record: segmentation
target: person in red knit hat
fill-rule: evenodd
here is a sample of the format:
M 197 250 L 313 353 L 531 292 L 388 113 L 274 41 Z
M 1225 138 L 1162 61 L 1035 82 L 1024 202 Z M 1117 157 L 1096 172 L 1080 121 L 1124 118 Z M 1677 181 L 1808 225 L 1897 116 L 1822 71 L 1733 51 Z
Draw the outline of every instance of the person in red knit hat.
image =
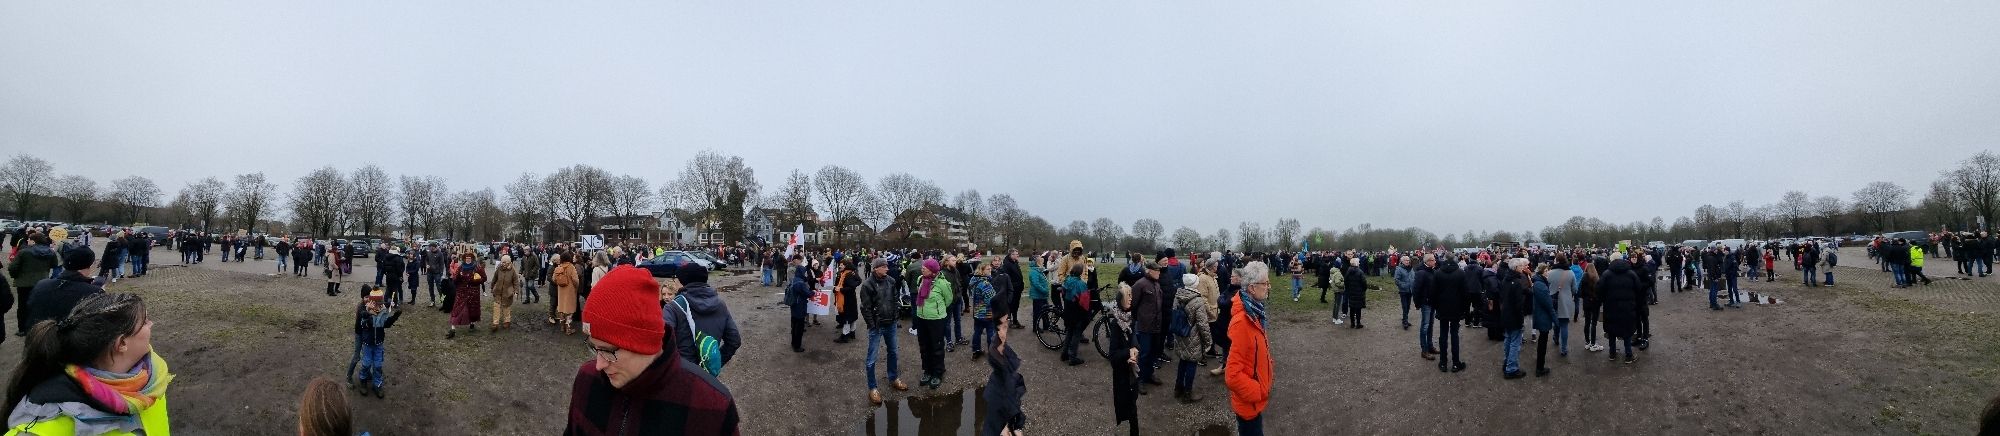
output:
M 647 270 L 623 264 L 610 271 L 594 285 L 591 299 L 582 312 L 582 327 L 588 339 L 592 361 L 582 364 L 574 381 L 565 435 L 644 435 L 667 434 L 704 435 L 740 435 L 738 411 L 727 388 L 705 371 L 665 350 L 676 349 L 659 304 L 659 284 Z

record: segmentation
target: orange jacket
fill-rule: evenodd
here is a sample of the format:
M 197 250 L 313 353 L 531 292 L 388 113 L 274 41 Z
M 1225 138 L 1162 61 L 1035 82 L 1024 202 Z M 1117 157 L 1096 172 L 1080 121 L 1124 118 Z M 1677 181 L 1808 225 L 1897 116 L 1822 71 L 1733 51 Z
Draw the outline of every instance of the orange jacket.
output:
M 1230 402 L 1235 413 L 1242 418 L 1256 418 L 1265 410 L 1273 383 L 1272 361 L 1264 326 L 1247 318 L 1243 303 L 1240 301 L 1232 305 L 1232 316 L 1228 328 L 1228 334 L 1231 342 L 1225 366 L 1224 381 L 1230 393 Z M 1249 298 L 1245 294 L 1238 292 L 1239 298 Z

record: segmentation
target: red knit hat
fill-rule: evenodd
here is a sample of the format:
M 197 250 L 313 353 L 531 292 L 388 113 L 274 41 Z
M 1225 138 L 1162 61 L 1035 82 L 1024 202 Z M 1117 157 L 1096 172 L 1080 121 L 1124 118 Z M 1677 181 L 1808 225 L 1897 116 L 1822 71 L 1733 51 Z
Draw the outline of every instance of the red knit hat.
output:
M 648 271 L 627 265 L 621 265 L 611 270 L 593 286 L 589 301 L 582 314 L 583 329 L 589 336 L 609 343 L 621 349 L 644 355 L 655 355 L 661 351 L 665 328 L 659 297 L 659 284 Z

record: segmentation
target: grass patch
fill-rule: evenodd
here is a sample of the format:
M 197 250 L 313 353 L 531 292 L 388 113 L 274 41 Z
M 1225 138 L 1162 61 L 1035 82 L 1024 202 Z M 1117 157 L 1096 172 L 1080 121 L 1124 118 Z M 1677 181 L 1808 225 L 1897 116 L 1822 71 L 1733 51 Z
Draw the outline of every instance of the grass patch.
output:
M 1317 281 L 1316 277 L 1310 274 L 1302 276 L 1301 281 L 1305 289 L 1301 291 L 1300 301 L 1294 303 L 1291 299 L 1293 286 L 1289 273 L 1272 275 L 1269 307 L 1273 311 L 1331 312 L 1332 293 L 1338 291 L 1340 284 L 1337 278 L 1333 284 L 1334 288 L 1328 291 L 1328 303 L 1319 303 L 1319 289 L 1313 286 Z M 1393 307 L 1400 308 L 1400 301 L 1393 278 L 1386 273 L 1382 276 L 1370 276 L 1366 278 L 1372 289 L 1367 293 L 1368 307 L 1372 310 Z M 1100 286 L 1115 285 L 1120 272 L 1125 268 L 1125 263 L 1121 261 L 1107 264 L 1099 264 L 1096 272 Z

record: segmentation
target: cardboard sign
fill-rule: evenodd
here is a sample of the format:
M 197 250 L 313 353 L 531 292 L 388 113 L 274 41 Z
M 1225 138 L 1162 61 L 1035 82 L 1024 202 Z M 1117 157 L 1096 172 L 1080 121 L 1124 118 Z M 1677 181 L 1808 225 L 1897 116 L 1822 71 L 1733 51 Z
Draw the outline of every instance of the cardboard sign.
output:
M 604 241 L 601 235 L 581 235 L 579 243 L 584 250 L 600 250 L 604 249 Z

